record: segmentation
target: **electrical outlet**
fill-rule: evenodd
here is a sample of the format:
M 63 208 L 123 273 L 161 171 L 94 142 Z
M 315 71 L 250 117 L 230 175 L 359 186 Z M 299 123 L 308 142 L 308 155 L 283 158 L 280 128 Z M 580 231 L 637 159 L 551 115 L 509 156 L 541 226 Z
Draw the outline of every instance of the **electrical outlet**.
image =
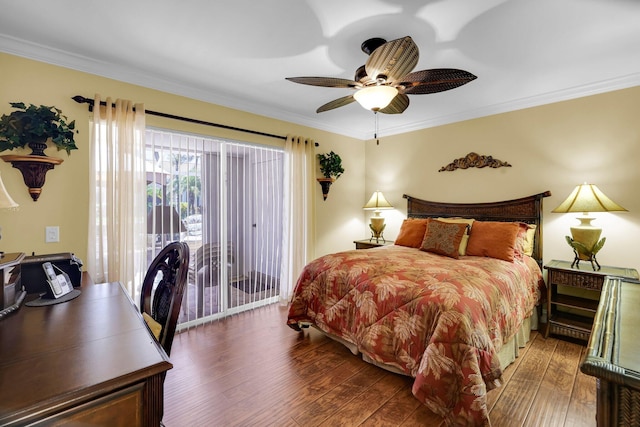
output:
M 59 227 L 57 226 L 47 226 L 45 232 L 45 242 L 48 243 L 59 242 Z

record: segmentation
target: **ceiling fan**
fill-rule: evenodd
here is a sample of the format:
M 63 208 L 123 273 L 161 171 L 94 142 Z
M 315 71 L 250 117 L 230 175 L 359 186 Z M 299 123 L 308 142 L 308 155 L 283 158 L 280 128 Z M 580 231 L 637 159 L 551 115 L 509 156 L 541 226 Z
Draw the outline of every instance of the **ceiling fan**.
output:
M 364 65 L 357 69 L 353 80 L 328 77 L 288 77 L 287 80 L 297 83 L 316 86 L 357 89 L 354 93 L 331 101 L 319 107 L 315 112 L 319 113 L 348 105 L 356 101 L 365 108 L 377 112 L 389 114 L 401 114 L 409 105 L 409 99 L 407 95 L 430 94 L 457 88 L 477 78 L 475 75 L 463 70 L 448 68 L 431 69 L 411 72 L 417 64 L 419 56 L 419 49 L 411 37 L 407 36 L 389 42 L 381 38 L 371 38 L 362 43 L 361 50 L 370 56 Z

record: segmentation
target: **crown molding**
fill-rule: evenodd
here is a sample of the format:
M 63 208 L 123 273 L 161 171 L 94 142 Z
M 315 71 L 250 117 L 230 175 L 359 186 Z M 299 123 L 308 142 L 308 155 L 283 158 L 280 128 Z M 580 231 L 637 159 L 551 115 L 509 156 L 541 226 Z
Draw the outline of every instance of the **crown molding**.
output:
M 364 135 L 359 133 L 332 126 L 319 120 L 311 120 L 303 116 L 275 109 L 271 106 L 253 102 L 248 102 L 232 97 L 219 94 L 214 94 L 202 88 L 181 84 L 156 76 L 141 73 L 134 69 L 118 66 L 91 58 L 0 34 L 0 51 L 17 56 L 62 67 L 128 83 L 230 108 L 325 131 L 363 140 Z M 264 113 L 269 110 L 269 114 Z
M 374 132 L 360 132 L 350 128 L 332 126 L 320 118 L 313 119 L 287 111 L 276 109 L 272 106 L 248 101 L 218 93 L 214 94 L 202 88 L 178 83 L 157 76 L 146 74 L 132 68 L 119 66 L 80 55 L 6 36 L 0 34 L 0 51 L 10 54 L 136 85 L 198 100 L 246 112 L 362 140 L 373 139 Z M 518 99 L 448 115 L 444 115 L 400 126 L 380 127 L 378 133 L 380 137 L 395 135 L 467 120 L 529 108 L 636 86 L 640 85 L 640 72 L 625 76 L 530 97 Z
M 379 130 L 380 136 L 390 136 L 423 129 L 499 114 L 580 98 L 633 87 L 640 86 L 640 73 L 634 73 L 626 76 L 561 90 L 540 95 L 512 100 L 505 102 L 465 111 L 455 114 L 439 116 L 426 120 L 412 123 L 406 126 L 390 127 Z M 373 139 L 373 133 L 368 133 L 365 139 Z

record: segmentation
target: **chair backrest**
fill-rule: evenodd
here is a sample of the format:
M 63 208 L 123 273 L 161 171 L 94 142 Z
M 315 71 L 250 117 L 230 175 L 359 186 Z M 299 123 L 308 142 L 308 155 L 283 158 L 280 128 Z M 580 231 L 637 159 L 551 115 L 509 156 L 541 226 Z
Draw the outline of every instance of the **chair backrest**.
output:
M 189 264 L 189 248 L 187 244 L 182 242 L 172 242 L 165 246 L 151 263 L 143 281 L 140 303 L 141 312 L 145 313 L 153 318 L 162 327 L 157 340 L 169 356 L 186 284 Z

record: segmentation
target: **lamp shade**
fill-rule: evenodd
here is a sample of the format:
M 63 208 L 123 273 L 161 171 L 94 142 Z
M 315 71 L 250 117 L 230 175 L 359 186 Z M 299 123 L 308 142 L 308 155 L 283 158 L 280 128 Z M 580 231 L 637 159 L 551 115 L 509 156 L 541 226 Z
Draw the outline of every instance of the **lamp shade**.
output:
M 7 191 L 0 176 L 0 209 L 16 209 L 19 205 L 12 198 Z
M 353 96 L 358 103 L 364 108 L 370 110 L 377 111 L 388 106 L 395 96 L 397 95 L 398 91 L 395 87 L 380 85 L 373 85 L 361 89 L 354 93 Z
M 393 207 L 385 198 L 382 192 L 378 191 L 375 191 L 369 200 L 362 209 L 369 210 L 376 210 L 389 209 L 393 209 Z
M 553 210 L 554 213 L 583 212 L 595 212 L 628 211 L 614 202 L 605 195 L 596 185 L 585 183 L 576 187 L 566 200 Z

